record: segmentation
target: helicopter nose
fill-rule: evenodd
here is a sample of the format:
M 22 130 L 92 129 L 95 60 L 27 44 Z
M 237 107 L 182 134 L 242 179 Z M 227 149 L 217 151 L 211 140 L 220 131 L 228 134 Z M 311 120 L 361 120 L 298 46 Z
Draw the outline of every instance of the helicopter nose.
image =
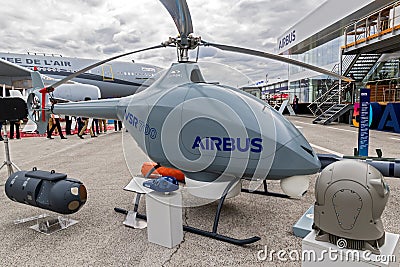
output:
M 319 160 L 316 154 L 311 147 L 303 135 L 300 134 L 292 138 L 284 144 L 277 144 L 276 151 L 274 161 L 271 170 L 275 170 L 269 175 L 279 178 L 292 176 L 307 175 L 317 173 L 320 169 L 321 165 Z

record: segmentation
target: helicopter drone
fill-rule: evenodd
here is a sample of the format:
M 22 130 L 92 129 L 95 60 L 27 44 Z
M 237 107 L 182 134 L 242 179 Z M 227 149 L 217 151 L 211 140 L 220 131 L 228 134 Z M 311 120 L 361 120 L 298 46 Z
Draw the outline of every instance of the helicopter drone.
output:
M 185 173 L 186 186 L 191 194 L 204 198 L 220 200 L 212 233 L 185 225 L 184 230 L 240 245 L 252 243 L 261 238 L 237 239 L 218 234 L 217 229 L 220 211 L 225 198 L 237 195 L 241 190 L 241 180 L 246 179 L 258 185 L 264 184 L 265 192 L 255 191 L 267 195 L 282 196 L 266 191 L 266 180 L 280 180 L 284 191 L 288 188 L 295 189 L 295 195 L 301 195 L 308 188 L 308 178 L 303 176 L 317 173 L 321 166 L 319 159 L 307 141 L 296 127 L 266 103 L 249 94 L 232 87 L 214 83 L 207 83 L 198 64 L 189 60 L 189 51 L 207 46 L 222 50 L 276 60 L 303 67 L 347 81 L 351 79 L 312 65 L 281 56 L 250 49 L 207 42 L 193 35 L 193 28 L 190 13 L 185 0 L 160 0 L 172 17 L 178 30 L 179 36 L 175 38 L 171 37 L 162 44 L 112 57 L 89 66 L 47 87 L 35 88 L 28 98 L 28 107 L 30 116 L 38 125 L 38 129 L 44 131 L 48 117 L 51 112 L 58 114 L 121 120 L 138 145 L 157 165 L 179 169 Z M 95 67 L 123 56 L 165 47 L 176 47 L 179 61 L 173 64 L 151 86 L 136 94 L 122 98 L 47 105 L 49 95 L 58 86 Z M 306 180 L 307 186 L 302 187 Z M 243 190 L 249 192 L 255 190 Z

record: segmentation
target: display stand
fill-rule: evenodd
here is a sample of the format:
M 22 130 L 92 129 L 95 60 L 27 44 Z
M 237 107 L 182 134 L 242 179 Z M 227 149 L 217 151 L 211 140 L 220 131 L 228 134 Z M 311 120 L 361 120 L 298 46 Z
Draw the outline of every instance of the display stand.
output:
M 40 215 L 34 216 L 26 218 L 20 219 L 18 219 L 14 220 L 14 224 L 20 224 L 33 221 L 36 220 L 44 218 L 48 216 L 47 214 L 42 214 Z
M 312 230 L 312 226 L 314 221 L 314 206 L 312 205 L 303 215 L 296 223 L 293 227 L 293 232 L 295 236 L 303 238 L 309 234 Z
M 385 244 L 380 249 L 381 254 L 379 255 L 372 254 L 371 252 L 359 250 L 343 249 L 331 243 L 316 241 L 315 238 L 316 234 L 315 231 L 311 231 L 302 241 L 302 266 L 305 267 L 336 266 L 352 267 L 357 266 L 373 266 L 390 267 L 399 266 L 400 256 L 400 242 L 398 234 L 386 233 L 386 237 Z
M 14 171 L 13 167 L 19 171 L 21 171 L 21 169 L 15 164 L 11 161 L 9 146 L 9 140 L 7 130 L 7 126 L 6 128 L 7 122 L 4 122 L 4 138 L 5 154 L 5 160 L 0 168 L 0 171 L 3 167 L 7 166 L 8 172 L 8 176 L 11 176 L 14 172 Z
M 147 230 L 148 234 L 148 241 L 168 248 L 172 248 L 179 244 L 183 241 L 182 200 L 182 196 L 180 191 L 172 192 L 168 194 L 153 191 L 147 194 L 146 195 Z
M 55 216 L 51 216 L 47 214 L 43 214 L 39 215 L 26 218 L 14 220 L 14 224 L 21 224 L 29 222 L 36 221 L 36 224 L 33 225 L 29 227 L 29 228 L 44 234 L 49 235 L 50 235 L 61 230 L 63 230 L 73 225 L 78 223 L 78 221 L 72 219 L 67 216 L 65 217 L 59 216 L 53 215 Z
M 140 201 L 141 195 L 146 194 L 152 191 L 142 185 L 144 181 L 148 180 L 142 177 L 133 177 L 133 178 L 130 182 L 124 189 L 124 190 L 136 193 L 136 195 L 134 203 L 134 209 L 132 210 L 126 211 L 126 218 L 124 222 L 123 223 L 125 226 L 137 229 L 143 229 L 147 227 L 147 223 L 146 220 L 141 219 L 137 217 L 137 213 Z M 118 207 L 114 209 L 117 211 Z
M 29 228 L 44 234 L 49 235 L 65 229 L 73 225 L 78 223 L 78 221 L 71 219 L 68 217 L 56 216 L 58 217 L 47 216 L 46 218 L 42 218 L 38 219 L 36 224 L 30 227 Z
M 149 179 L 140 177 L 139 177 L 133 177 L 129 184 L 124 189 L 124 190 L 137 193 L 136 194 L 133 210 L 125 211 L 121 209 L 115 208 L 116 211 L 125 213 L 126 217 L 123 223 L 126 226 L 137 229 L 143 229 L 147 227 L 148 233 L 148 241 L 168 248 L 172 248 L 181 243 L 183 239 L 182 214 L 182 197 L 180 192 L 172 192 L 168 194 L 157 192 L 143 186 L 143 182 Z M 138 209 L 141 196 L 145 194 L 146 196 L 146 218 L 139 218 Z

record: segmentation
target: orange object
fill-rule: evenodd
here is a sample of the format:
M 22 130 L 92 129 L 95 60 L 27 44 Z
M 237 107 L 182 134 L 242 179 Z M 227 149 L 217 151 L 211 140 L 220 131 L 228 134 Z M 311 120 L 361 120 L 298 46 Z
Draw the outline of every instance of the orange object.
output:
M 178 181 L 183 182 L 185 177 L 183 172 L 174 168 L 160 167 L 152 173 L 149 177 L 150 178 L 157 178 L 160 176 L 158 175 L 165 176 L 171 176 L 177 179 Z M 156 163 L 152 162 L 144 162 L 142 166 L 141 171 L 142 175 L 145 176 L 153 167 L 157 165 Z

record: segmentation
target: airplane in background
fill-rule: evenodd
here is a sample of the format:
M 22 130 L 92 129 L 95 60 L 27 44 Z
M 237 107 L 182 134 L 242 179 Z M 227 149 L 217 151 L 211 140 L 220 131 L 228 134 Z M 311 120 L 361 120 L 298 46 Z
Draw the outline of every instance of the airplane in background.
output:
M 17 97 L 22 98 L 26 103 L 28 94 L 32 91 L 30 90 L 39 86 L 48 85 L 58 81 L 57 80 L 48 76 L 32 70 L 4 60 L 0 58 L 0 97 Z M 62 85 L 54 91 L 53 96 L 57 102 L 82 101 L 88 98 L 95 100 L 101 98 L 101 93 L 99 87 L 89 84 L 84 84 L 72 81 Z M 37 129 L 36 124 L 29 119 L 22 132 L 33 132 Z
M 30 71 L 38 71 L 45 77 L 50 77 L 56 79 L 62 79 L 83 68 L 96 62 L 97 60 L 77 58 L 62 57 L 61 55 L 51 55 L 31 53 L 26 54 L 6 53 L 0 52 L 0 84 L 11 86 L 23 89 L 32 88 Z M 109 98 L 122 97 L 134 94 L 139 87 L 149 85 L 149 79 L 151 79 L 162 69 L 156 66 L 147 64 L 121 61 L 116 61 L 99 66 L 77 76 L 73 81 L 83 84 L 96 86 L 101 92 L 101 98 Z M 75 89 L 76 92 L 80 90 Z
M 3 90 L 0 90 L 0 96 L 5 97 L 20 97 L 26 101 L 31 88 L 34 88 L 42 84 L 47 85 L 55 82 L 58 80 L 42 74 L 33 76 L 34 71 L 24 67 L 19 66 L 13 63 L 0 59 L 0 84 Z M 101 99 L 101 94 L 100 89 L 96 86 L 88 84 L 83 84 L 76 82 L 69 82 L 64 84 L 54 92 L 54 97 L 62 102 L 73 101 L 81 101 L 86 98 L 95 99 Z

